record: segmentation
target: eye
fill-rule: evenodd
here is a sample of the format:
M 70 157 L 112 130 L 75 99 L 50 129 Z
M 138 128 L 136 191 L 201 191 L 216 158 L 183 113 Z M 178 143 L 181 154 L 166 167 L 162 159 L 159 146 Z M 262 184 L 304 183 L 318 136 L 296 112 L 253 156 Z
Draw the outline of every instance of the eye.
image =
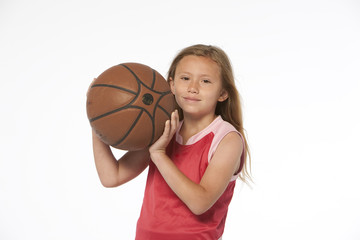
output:
M 179 79 L 185 80 L 189 80 L 191 78 L 184 76 Z
M 203 79 L 202 82 L 207 83 L 211 83 L 211 81 L 207 79 Z

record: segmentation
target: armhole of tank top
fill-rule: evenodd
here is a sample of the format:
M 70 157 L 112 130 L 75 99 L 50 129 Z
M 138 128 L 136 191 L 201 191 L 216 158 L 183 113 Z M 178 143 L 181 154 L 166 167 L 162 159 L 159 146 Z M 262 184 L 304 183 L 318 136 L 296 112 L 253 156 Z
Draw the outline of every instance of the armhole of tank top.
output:
M 211 159 L 216 151 L 217 148 L 220 143 L 225 136 L 230 133 L 233 132 L 237 133 L 240 137 L 242 141 L 243 147 L 244 145 L 244 141 L 243 137 L 240 132 L 239 132 L 235 130 L 228 130 L 224 132 L 223 135 L 218 138 L 215 137 L 212 143 L 209 150 L 208 161 L 209 163 L 211 160 Z M 230 182 L 235 181 L 239 176 L 241 171 L 238 171 L 238 173 L 232 176 Z M 240 162 L 241 161 L 244 161 L 243 156 L 244 156 L 243 153 L 242 153 Z M 240 168 L 242 165 L 243 164 L 240 164 Z

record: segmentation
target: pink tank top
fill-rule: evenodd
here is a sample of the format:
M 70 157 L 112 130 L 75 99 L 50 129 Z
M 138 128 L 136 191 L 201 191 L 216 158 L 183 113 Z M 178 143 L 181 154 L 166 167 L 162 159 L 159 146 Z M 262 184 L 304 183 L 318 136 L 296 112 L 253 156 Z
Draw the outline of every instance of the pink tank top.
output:
M 143 205 L 137 225 L 136 236 L 136 240 L 182 240 L 187 239 L 198 240 L 196 239 L 216 240 L 220 238 L 223 233 L 229 204 L 232 198 L 235 185 L 235 181 L 238 175 L 234 175 L 226 189 L 222 195 L 218 200 L 208 211 L 201 215 L 194 215 L 183 202 L 178 198 L 167 184 L 154 164 L 150 160 L 147 182 L 143 201 Z M 167 147 L 167 154 L 181 171 L 189 178 L 196 183 L 199 183 L 218 145 L 226 134 L 237 131 L 232 125 L 225 121 L 219 116 L 206 128 L 197 134 L 191 137 L 185 145 L 182 143 L 182 139 L 178 131 Z

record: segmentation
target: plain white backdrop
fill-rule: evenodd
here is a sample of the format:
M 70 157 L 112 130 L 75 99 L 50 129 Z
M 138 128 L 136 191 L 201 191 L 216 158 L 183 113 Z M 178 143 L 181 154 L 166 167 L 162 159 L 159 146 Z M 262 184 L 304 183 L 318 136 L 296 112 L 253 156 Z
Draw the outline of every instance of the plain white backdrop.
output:
M 134 61 L 149 65 L 165 76 L 171 61 L 178 51 L 192 44 L 200 43 L 216 45 L 224 49 L 232 61 L 238 87 L 243 99 L 245 123 L 252 155 L 252 167 L 255 183 L 252 190 L 238 182 L 230 208 L 223 240 L 241 239 L 254 240 L 270 239 L 285 240 L 309 239 L 346 240 L 360 239 L 359 145 L 360 127 L 360 3 L 355 0 L 308 0 L 298 1 L 232 0 L 134 1 L 90 1 L 0 0 L 0 74 L 1 79 L 0 104 L 0 240 L 31 239 L 109 239 L 134 239 L 137 218 L 140 211 L 147 171 L 126 185 L 112 189 L 103 188 L 98 178 L 92 156 L 91 131 L 86 114 L 86 91 L 91 81 L 107 68 L 120 63 Z

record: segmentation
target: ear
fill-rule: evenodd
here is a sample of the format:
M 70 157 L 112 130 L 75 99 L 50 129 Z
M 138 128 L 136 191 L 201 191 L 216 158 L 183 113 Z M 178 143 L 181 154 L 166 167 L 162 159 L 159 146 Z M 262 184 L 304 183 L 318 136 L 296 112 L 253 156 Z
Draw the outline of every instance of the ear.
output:
M 170 76 L 169 81 L 169 83 L 171 91 L 175 96 L 175 90 L 174 81 Z
M 221 102 L 225 101 L 228 97 L 228 92 L 227 91 L 223 89 L 218 99 L 219 102 Z

